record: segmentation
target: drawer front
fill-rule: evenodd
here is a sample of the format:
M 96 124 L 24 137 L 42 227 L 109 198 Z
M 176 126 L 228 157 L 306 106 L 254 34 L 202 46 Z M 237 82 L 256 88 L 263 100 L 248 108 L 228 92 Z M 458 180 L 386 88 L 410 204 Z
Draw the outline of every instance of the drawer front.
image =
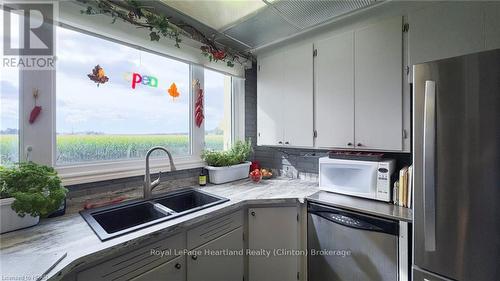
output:
M 77 275 L 77 281 L 83 281 L 93 280 L 98 281 L 121 281 L 130 280 L 154 268 L 175 258 L 175 248 L 178 254 L 184 248 L 185 242 L 185 236 L 181 233 L 162 240 L 158 241 L 140 247 L 141 248 L 120 256 L 103 262 L 98 265 L 80 272 Z M 163 251 L 164 255 L 162 257 L 159 253 Z
M 187 234 L 187 244 L 189 250 L 193 249 L 205 243 L 210 241 L 231 231 L 243 225 L 243 211 L 241 210 L 231 214 L 226 215 L 203 224 L 188 231 Z
M 185 270 L 185 256 L 180 256 L 170 261 L 152 269 L 132 279 L 131 281 L 163 281 L 161 280 L 170 281 L 186 281 Z

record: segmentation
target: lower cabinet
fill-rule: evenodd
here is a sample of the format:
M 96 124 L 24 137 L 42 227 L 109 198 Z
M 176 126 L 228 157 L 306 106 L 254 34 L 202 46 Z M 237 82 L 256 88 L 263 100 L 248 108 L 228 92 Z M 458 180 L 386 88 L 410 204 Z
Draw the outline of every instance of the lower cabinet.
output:
M 248 279 L 252 281 L 294 281 L 299 279 L 300 271 L 300 257 L 292 253 L 293 250 L 300 250 L 299 236 L 298 208 L 293 207 L 248 208 L 248 236 L 244 231 L 244 211 L 240 210 L 205 222 L 195 227 L 164 239 L 153 241 L 126 253 L 103 260 L 93 266 L 64 277 L 63 280 L 94 281 L 235 281 L 245 280 L 246 261 L 248 261 Z M 252 253 L 248 256 L 244 238 L 248 237 L 248 250 Z
M 244 256 L 242 255 L 244 250 L 243 237 L 243 226 L 236 229 L 193 250 L 191 255 L 187 257 L 187 280 L 192 281 L 220 281 L 229 280 L 233 281 L 243 280 L 244 274 Z
M 111 280 L 115 281 L 119 281 L 138 280 L 181 280 L 184 275 L 183 264 L 183 257 L 175 255 L 174 249 L 179 251 L 185 248 L 185 236 L 183 232 L 170 237 L 147 244 L 139 248 L 122 255 L 102 261 L 90 268 L 84 270 L 77 273 L 76 278 L 79 281 L 107 281 Z M 180 266 L 180 271 L 175 267 L 178 262 Z M 149 276 L 154 276 L 159 278 L 149 278 Z M 163 250 L 164 256 L 160 254 Z M 173 277 L 170 277 L 171 273 Z
M 291 252 L 294 250 L 299 250 L 299 232 L 298 211 L 296 207 L 275 207 L 267 208 L 250 208 L 248 211 L 248 225 L 249 233 L 248 250 L 250 254 L 248 258 L 249 264 L 249 280 L 252 281 L 290 281 L 299 279 L 299 271 L 300 257 Z
M 157 280 L 180 281 L 186 281 L 185 270 L 185 257 L 180 256 L 172 260 L 148 271 L 136 277 L 131 279 L 131 281 L 149 281 Z

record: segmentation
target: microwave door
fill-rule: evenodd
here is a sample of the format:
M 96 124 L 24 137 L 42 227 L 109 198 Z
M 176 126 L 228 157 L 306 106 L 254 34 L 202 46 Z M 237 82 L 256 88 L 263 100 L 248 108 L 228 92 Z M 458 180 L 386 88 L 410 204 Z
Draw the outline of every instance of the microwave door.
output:
M 500 172 L 500 97 L 500 51 L 497 50 L 424 64 L 414 66 L 414 100 L 413 105 L 414 149 L 413 153 L 414 181 L 414 265 L 422 270 L 456 280 L 488 280 L 500 274 L 498 263 L 500 259 L 500 209 L 498 205 L 500 198 Z
M 329 191 L 345 194 L 359 196 L 369 198 L 376 198 L 376 189 L 377 167 L 376 162 L 363 162 L 359 161 L 354 164 L 345 162 L 321 164 L 320 171 L 320 183 L 321 187 Z

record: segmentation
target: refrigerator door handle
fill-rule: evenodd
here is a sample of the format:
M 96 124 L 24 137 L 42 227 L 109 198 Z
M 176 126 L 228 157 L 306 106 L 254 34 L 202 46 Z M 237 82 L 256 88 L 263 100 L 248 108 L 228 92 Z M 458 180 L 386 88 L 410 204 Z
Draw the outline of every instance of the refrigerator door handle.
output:
M 424 224 L 424 242 L 425 250 L 431 252 L 436 250 L 436 224 L 435 220 L 436 216 L 435 203 L 435 155 L 436 151 L 435 147 L 436 133 L 436 88 L 435 81 L 425 80 L 424 123 L 423 158 L 423 182 Z

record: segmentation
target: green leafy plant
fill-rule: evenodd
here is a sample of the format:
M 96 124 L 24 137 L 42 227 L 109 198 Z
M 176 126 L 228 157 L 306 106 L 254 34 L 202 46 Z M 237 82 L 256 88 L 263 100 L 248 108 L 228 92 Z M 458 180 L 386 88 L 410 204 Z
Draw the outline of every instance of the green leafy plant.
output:
M 252 146 L 250 140 L 245 141 L 237 141 L 234 145 L 230 150 L 226 151 L 219 151 L 205 150 L 202 154 L 202 159 L 206 161 L 207 165 L 217 167 L 221 167 L 235 165 L 242 163 L 246 161 L 250 155 L 252 151 Z
M 13 197 L 15 200 L 12 205 L 12 209 L 23 217 L 27 214 L 34 216 L 40 216 L 44 217 L 58 209 L 65 197 L 67 189 L 62 186 L 61 181 L 54 169 L 50 167 L 36 164 L 32 162 L 20 163 L 10 167 L 0 167 L 0 197 L 3 198 Z

